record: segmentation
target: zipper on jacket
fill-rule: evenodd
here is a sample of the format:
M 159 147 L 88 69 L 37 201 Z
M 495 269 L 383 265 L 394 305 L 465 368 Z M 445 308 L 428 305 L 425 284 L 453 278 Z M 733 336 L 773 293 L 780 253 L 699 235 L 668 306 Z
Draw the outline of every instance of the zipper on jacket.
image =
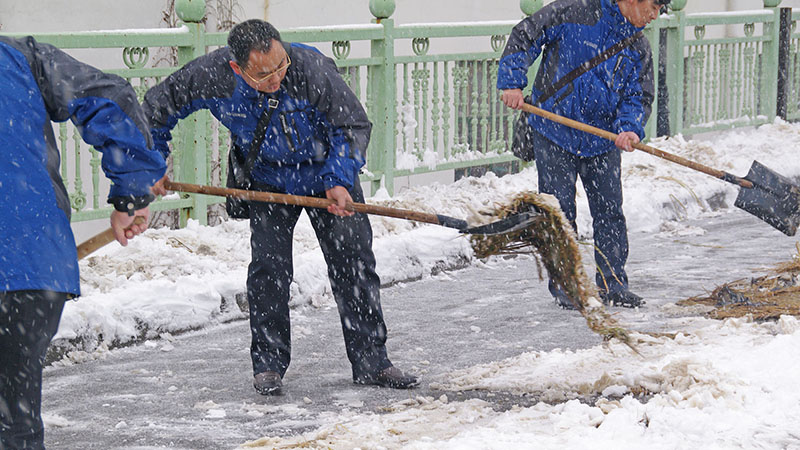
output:
M 284 115 L 280 115 L 279 118 L 288 144 L 291 151 L 294 152 L 296 151 L 292 138 L 291 134 L 291 129 L 288 124 Z

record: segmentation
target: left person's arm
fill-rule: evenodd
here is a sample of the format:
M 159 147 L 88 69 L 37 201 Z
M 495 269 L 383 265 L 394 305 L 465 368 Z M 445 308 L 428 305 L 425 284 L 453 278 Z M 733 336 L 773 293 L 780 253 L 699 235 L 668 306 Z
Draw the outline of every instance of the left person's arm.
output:
M 152 149 L 152 142 L 144 114 L 132 87 L 121 77 L 103 72 L 77 60 L 60 50 L 47 44 L 32 43 L 33 53 L 37 61 L 34 72 L 49 114 L 52 120 L 59 122 L 70 119 L 79 131 L 84 141 L 102 153 L 101 167 L 112 183 L 109 194 L 109 201 L 115 208 L 111 222 L 120 243 L 125 245 L 128 239 L 145 230 L 148 225 L 132 225 L 135 216 L 149 217 L 147 206 L 153 198 L 148 189 L 165 174 L 166 164 L 161 154 Z M 129 228 L 124 233 L 120 228 Z M 122 214 L 130 218 L 123 219 Z

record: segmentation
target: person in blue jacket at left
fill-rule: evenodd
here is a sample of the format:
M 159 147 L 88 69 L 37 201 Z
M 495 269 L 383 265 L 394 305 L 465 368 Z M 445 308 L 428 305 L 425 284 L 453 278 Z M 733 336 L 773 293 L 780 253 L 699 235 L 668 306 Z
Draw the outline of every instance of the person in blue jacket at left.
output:
M 42 370 L 47 348 L 58 327 L 65 301 L 80 294 L 77 251 L 70 225 L 70 205 L 68 195 L 59 173 L 60 157 L 51 122 L 73 121 L 86 142 L 102 152 L 102 168 L 112 183 L 109 198 L 114 207 L 110 221 L 116 239 L 123 245 L 147 228 L 148 204 L 153 197 L 149 189 L 165 173 L 166 165 L 160 153 L 152 149 L 152 141 L 144 115 L 131 86 L 122 78 L 104 73 L 71 57 L 53 46 L 41 43 L 30 37 L 18 39 L 0 36 L 0 140 L 4 148 L 0 161 L 0 449 L 44 449 L 44 430 L 40 414 Z M 146 219 L 139 225 L 133 223 L 137 216 Z
M 387 334 L 380 303 L 380 281 L 375 269 L 371 227 L 367 215 L 346 210 L 347 203 L 364 201 L 358 173 L 363 165 L 372 127 L 364 108 L 339 73 L 335 63 L 311 46 L 283 42 L 278 31 L 270 23 L 253 18 L 235 26 L 229 34 L 227 46 L 195 59 L 146 92 L 144 103 L 157 149 L 168 155 L 172 129 L 179 120 L 200 109 L 207 109 L 232 133 L 232 153 L 252 162 L 248 177 L 253 190 L 315 196 L 334 200 L 328 211 L 305 208 L 327 263 L 332 292 L 338 307 L 354 383 L 402 389 L 414 387 L 418 380 L 392 365 L 385 346 Z M 293 273 L 292 249 L 293 229 L 304 208 L 292 205 L 252 202 L 249 212 L 252 256 L 247 279 L 247 297 L 249 301 L 254 389 L 262 395 L 279 394 L 291 357 L 289 300 Z M 251 150 L 261 120 L 267 123 L 261 145 Z M 160 182 L 153 190 L 158 194 L 166 194 Z

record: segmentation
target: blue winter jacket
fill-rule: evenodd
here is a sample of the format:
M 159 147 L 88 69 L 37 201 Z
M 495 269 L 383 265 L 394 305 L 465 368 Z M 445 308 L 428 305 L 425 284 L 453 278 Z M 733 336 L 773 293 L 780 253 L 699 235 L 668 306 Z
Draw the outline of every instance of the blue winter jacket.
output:
M 318 194 L 335 186 L 352 187 L 357 180 L 358 169 L 363 166 L 372 126 L 360 102 L 341 77 L 334 62 L 313 47 L 293 43 L 284 45 L 292 61 L 279 90 L 272 94 L 261 93 L 248 85 L 240 75 L 235 74 L 229 64 L 232 59 L 229 47 L 225 47 L 195 59 L 148 91 L 145 96 L 144 107 L 150 121 L 156 148 L 166 155 L 170 154 L 167 143 L 171 138 L 171 131 L 179 120 L 200 109 L 207 109 L 231 132 L 233 143 L 244 156 L 249 152 L 259 118 L 271 99 L 278 100 L 278 105 L 270 120 L 268 128 L 250 177 L 255 185 L 291 194 L 302 195 Z
M 535 101 L 547 87 L 551 86 L 574 69 L 619 42 L 641 30 L 627 21 L 614 0 L 558 0 L 544 7 L 514 27 L 500 62 L 497 85 L 500 90 L 522 88 L 527 85 L 527 70 L 542 52 L 542 60 L 532 87 L 532 98 L 535 105 L 552 112 L 612 132 L 633 131 L 644 139 L 644 126 L 649 116 L 654 95 L 652 57 L 649 43 L 646 38 L 639 39 L 619 53 L 582 75 L 540 104 Z M 564 149 L 581 156 L 594 156 L 615 149 L 614 142 L 564 126 L 531 114 L 528 122 L 538 132 Z
M 51 123 L 72 120 L 86 142 L 103 153 L 102 168 L 112 183 L 109 197 L 142 199 L 149 195 L 149 187 L 162 176 L 166 168 L 163 157 L 153 149 L 142 110 L 130 85 L 118 76 L 106 74 L 73 58 L 52 46 L 36 42 L 32 37 L 17 39 L 0 36 L 0 138 L 3 154 L 0 158 L 0 291 L 45 290 L 79 295 L 79 276 L 75 241 L 70 228 L 70 202 L 60 174 L 60 157 Z

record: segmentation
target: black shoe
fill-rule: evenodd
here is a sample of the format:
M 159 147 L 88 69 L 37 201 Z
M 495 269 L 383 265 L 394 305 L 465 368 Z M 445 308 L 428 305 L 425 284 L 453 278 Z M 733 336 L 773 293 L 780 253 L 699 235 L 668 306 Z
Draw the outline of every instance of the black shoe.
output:
M 266 395 L 275 395 L 280 393 L 282 386 L 281 376 L 277 372 L 271 371 L 268 371 L 259 373 L 254 376 L 254 388 L 259 394 Z
M 355 379 L 354 384 L 375 385 L 383 387 L 387 387 L 397 389 L 408 389 L 417 386 L 419 382 L 416 377 L 404 373 L 392 365 L 374 375 L 362 377 Z
M 604 304 L 612 306 L 620 306 L 630 308 L 636 308 L 642 306 L 646 303 L 642 298 L 642 297 L 635 294 L 626 289 L 608 292 L 604 291 L 600 291 L 600 296 Z
M 567 295 L 559 292 L 554 296 L 555 304 L 560 308 L 566 310 L 577 310 L 576 305 L 571 301 Z
M 554 298 L 555 304 L 560 308 L 566 310 L 574 310 L 578 309 L 576 305 L 562 289 L 556 287 L 552 293 Z

